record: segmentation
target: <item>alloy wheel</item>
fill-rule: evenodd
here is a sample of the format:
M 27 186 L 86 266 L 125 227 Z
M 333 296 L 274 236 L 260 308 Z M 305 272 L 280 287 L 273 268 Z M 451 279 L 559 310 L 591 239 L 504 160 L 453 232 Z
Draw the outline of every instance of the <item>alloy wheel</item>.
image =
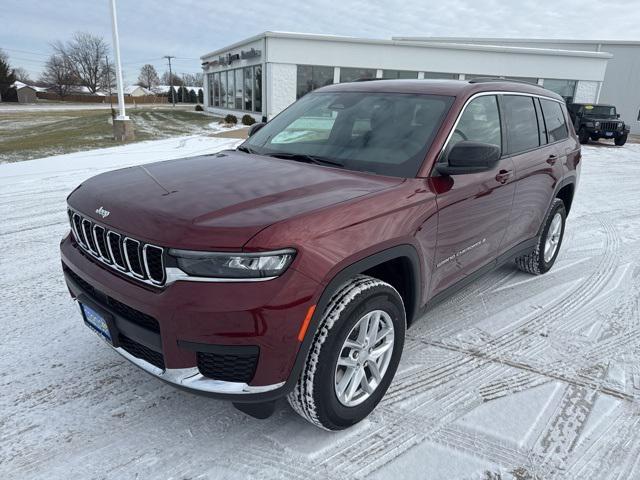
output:
M 556 213 L 553 218 L 551 222 L 550 226 L 548 230 L 544 248 L 544 259 L 546 263 L 550 262 L 553 258 L 558 248 L 560 242 L 562 231 L 562 217 L 560 213 Z
M 389 314 L 382 310 L 374 310 L 361 317 L 351 330 L 340 350 L 334 377 L 334 386 L 336 395 L 341 404 L 347 407 L 353 407 L 360 404 L 369 398 L 380 384 L 388 368 L 392 358 L 395 334 L 392 320 Z

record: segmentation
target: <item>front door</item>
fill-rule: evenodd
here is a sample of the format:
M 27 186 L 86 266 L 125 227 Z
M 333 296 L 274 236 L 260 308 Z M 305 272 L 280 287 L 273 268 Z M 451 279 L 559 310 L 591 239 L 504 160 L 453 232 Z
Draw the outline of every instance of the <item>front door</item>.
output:
M 433 181 L 447 184 L 445 188 L 438 188 L 439 193 L 436 198 L 438 205 L 438 227 L 433 272 L 431 282 L 431 297 L 495 259 L 507 228 L 514 195 L 514 169 L 512 158 L 502 158 L 492 171 L 446 177 L 436 177 Z M 492 95 L 476 97 L 466 107 L 446 148 L 445 153 L 457 142 L 464 140 L 493 144 L 502 147 L 503 139 L 497 96 Z

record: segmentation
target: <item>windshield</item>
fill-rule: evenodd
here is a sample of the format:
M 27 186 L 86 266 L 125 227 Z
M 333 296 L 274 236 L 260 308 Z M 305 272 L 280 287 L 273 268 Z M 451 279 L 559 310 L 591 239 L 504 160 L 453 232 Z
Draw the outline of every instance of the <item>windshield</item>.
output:
M 615 107 L 611 106 L 586 105 L 584 108 L 584 114 L 589 116 L 608 117 L 612 117 L 616 116 L 616 111 Z
M 444 116 L 452 103 L 454 97 L 413 94 L 348 92 L 318 92 L 308 94 L 273 119 L 244 143 L 242 150 L 265 155 L 270 155 L 357 170 L 398 177 L 415 177 L 421 165 Z

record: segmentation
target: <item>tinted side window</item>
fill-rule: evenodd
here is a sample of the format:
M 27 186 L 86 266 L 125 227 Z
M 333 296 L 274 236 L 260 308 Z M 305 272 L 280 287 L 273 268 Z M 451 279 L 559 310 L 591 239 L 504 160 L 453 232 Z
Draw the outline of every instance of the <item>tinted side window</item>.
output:
M 515 95 L 504 95 L 502 98 L 505 111 L 505 115 L 508 143 L 508 152 L 513 154 L 525 151 L 539 146 L 539 139 L 538 124 L 536 114 L 532 97 Z
M 549 140 L 550 143 L 564 139 L 568 137 L 568 131 L 561 105 L 557 102 L 549 100 L 541 99 L 542 108 L 547 129 Z
M 540 104 L 538 99 L 534 99 L 534 102 L 536 110 L 538 126 L 539 134 L 539 142 L 541 146 L 547 144 L 547 135 L 546 128 Z
M 496 96 L 483 96 L 475 99 L 468 104 L 452 136 L 448 147 L 449 149 L 458 142 L 465 140 L 493 144 L 502 147 L 500 117 L 497 100 Z

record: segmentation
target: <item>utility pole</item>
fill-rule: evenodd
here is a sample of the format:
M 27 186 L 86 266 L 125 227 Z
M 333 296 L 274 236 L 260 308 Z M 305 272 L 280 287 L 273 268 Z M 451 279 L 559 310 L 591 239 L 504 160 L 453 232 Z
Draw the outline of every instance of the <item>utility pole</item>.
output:
M 134 137 L 132 122 L 126 114 L 125 107 L 123 87 L 123 82 L 120 55 L 119 37 L 118 33 L 116 7 L 115 0 L 110 0 L 112 24 L 113 44 L 115 59 L 116 78 L 118 94 L 119 114 L 114 120 L 114 138 L 121 141 L 132 140 Z
M 168 55 L 163 57 L 168 59 L 169 66 L 170 80 L 170 89 L 172 100 L 172 104 L 174 108 L 175 106 L 175 93 L 173 87 L 173 80 L 171 63 L 171 59 L 176 57 L 174 56 L 173 56 Z

